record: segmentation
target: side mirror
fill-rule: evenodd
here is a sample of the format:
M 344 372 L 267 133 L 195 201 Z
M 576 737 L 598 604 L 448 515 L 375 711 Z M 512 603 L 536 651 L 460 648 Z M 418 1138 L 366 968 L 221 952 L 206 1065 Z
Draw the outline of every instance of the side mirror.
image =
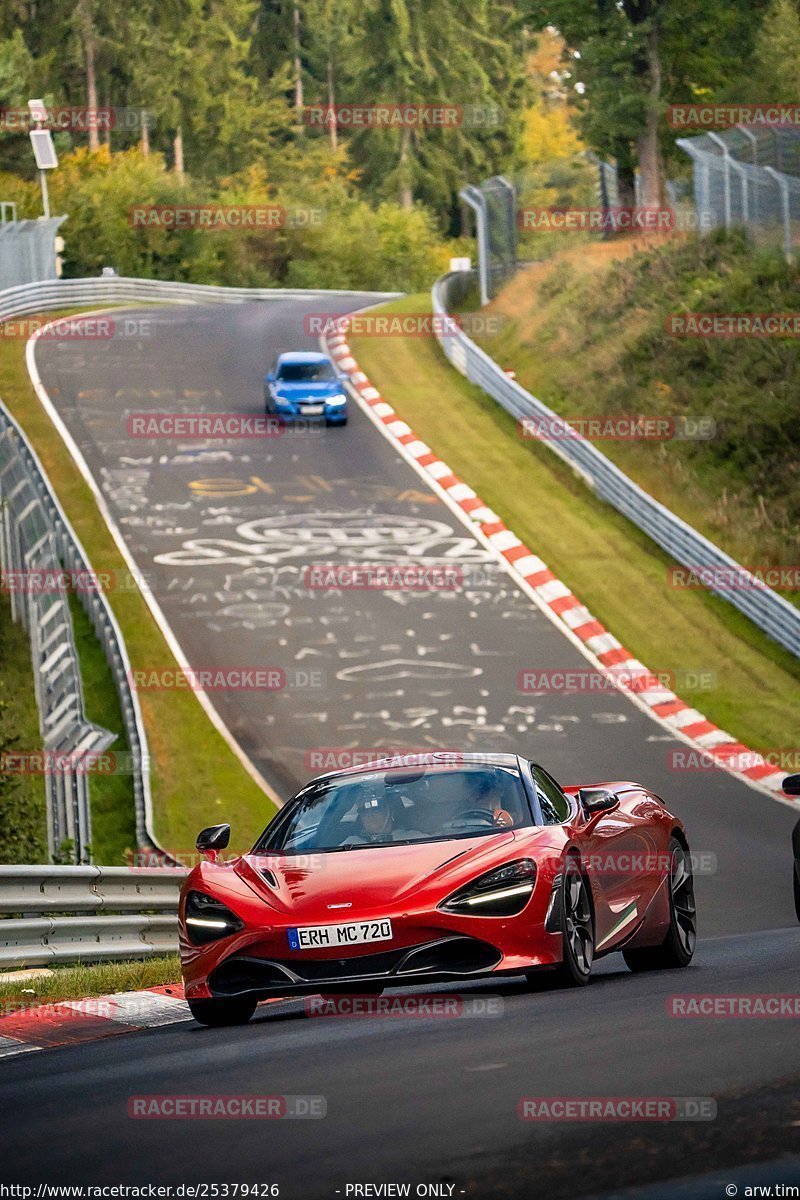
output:
M 800 774 L 795 774 L 786 777 L 783 781 L 782 785 L 782 789 L 787 795 L 800 796 Z
M 578 794 L 584 813 L 589 816 L 612 810 L 620 804 L 616 795 L 601 788 L 584 788 L 579 790 Z
M 266 381 L 269 383 L 275 383 L 275 375 L 274 371 L 270 370 L 266 376 Z
M 231 828 L 229 824 L 220 824 L 203 829 L 197 837 L 196 846 L 197 850 L 204 855 L 211 861 L 216 861 L 219 852 L 227 847 L 229 843 Z

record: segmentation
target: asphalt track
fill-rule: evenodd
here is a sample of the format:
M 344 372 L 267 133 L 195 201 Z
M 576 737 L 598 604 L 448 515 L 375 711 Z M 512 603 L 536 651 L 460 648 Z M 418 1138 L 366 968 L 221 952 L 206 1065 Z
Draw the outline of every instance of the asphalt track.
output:
M 42 379 L 102 488 L 189 661 L 198 668 L 281 667 L 291 684 L 276 693 L 216 692 L 210 698 L 255 763 L 284 795 L 312 773 L 323 747 L 516 749 L 542 760 L 562 783 L 636 778 L 667 798 L 712 869 L 697 880 L 701 941 L 695 967 L 678 974 L 634 978 L 615 958 L 600 966 L 588 991 L 527 993 L 515 983 L 472 985 L 468 993 L 501 995 L 503 1015 L 484 1019 L 312 1019 L 297 1003 L 272 1006 L 245 1030 L 204 1032 L 192 1024 L 19 1058 L 0 1065 L 0 1179 L 87 1182 L 276 1181 L 283 1196 L 331 1196 L 351 1183 L 454 1181 L 456 1195 L 580 1196 L 798 1154 L 800 1042 L 792 1020 L 675 1020 L 665 1004 L 670 993 L 800 992 L 800 936 L 792 903 L 790 834 L 797 814 L 720 772 L 676 772 L 667 755 L 683 746 L 620 694 L 520 694 L 518 670 L 586 670 L 586 660 L 522 594 L 354 405 L 349 426 L 321 434 L 212 445 L 130 440 L 124 420 L 130 412 L 261 412 L 261 379 L 276 351 L 317 344 L 302 332 L 304 311 L 343 308 L 331 301 L 147 311 L 146 335 L 106 342 L 40 343 L 36 356 Z M 718 1120 L 661 1126 L 536 1124 L 517 1119 L 517 1102 L 523 1096 L 717 1096 Z M 134 1122 L 126 1116 L 126 1097 L 154 1092 L 308 1094 L 326 1096 L 328 1116 L 322 1121 Z M 378 562 L 461 565 L 469 586 L 449 593 L 319 592 L 304 584 L 308 564 Z M 763 1166 L 759 1183 L 776 1181 L 775 1168 Z M 717 1179 L 706 1194 L 724 1194 Z

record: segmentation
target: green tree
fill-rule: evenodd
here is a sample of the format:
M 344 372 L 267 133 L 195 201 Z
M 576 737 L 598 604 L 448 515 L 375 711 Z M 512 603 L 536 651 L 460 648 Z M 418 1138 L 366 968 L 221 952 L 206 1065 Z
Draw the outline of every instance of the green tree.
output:
M 36 64 L 26 45 L 21 31 L 17 28 L 11 36 L 0 41 L 0 110 L 15 110 L 27 112 L 27 101 L 33 94 L 32 90 L 36 76 Z M 5 167 L 25 172 L 31 170 L 32 158 L 26 133 L 0 132 L 0 147 Z
M 353 60 L 355 24 L 355 0 L 306 0 L 301 10 L 304 21 L 303 28 L 307 30 L 304 51 L 308 80 L 306 91 L 306 103 L 323 103 L 333 110 L 347 93 L 351 74 L 350 65 Z M 335 120 L 330 120 L 327 131 L 332 154 L 339 149 L 339 133 Z
M 353 159 L 363 168 L 365 185 L 376 195 L 395 196 L 406 209 L 418 198 L 442 211 L 451 206 L 459 186 L 509 164 L 519 140 L 519 114 L 524 87 L 524 66 L 518 17 L 509 4 L 477 0 L 470 7 L 467 22 L 462 4 L 446 0 L 433 7 L 427 0 L 357 0 L 352 55 L 356 65 L 346 98 L 365 103 L 456 105 L 466 110 L 465 124 L 446 129 L 421 129 L 408 125 L 387 129 L 366 129 L 348 139 Z M 502 114 L 499 128 L 490 121 L 495 110 Z M 484 117 L 489 127 L 480 127 Z
M 643 203 L 659 203 L 663 198 L 663 155 L 671 150 L 674 137 L 662 119 L 666 103 L 724 94 L 734 81 L 744 81 L 764 0 L 534 0 L 530 0 L 529 15 L 539 28 L 553 24 L 563 35 L 570 51 L 573 82 L 580 84 L 584 95 L 577 97 L 581 127 L 588 143 L 601 154 L 617 159 L 622 203 L 633 203 L 633 180 L 637 163 L 640 171 Z
M 224 256 L 219 240 L 223 235 L 190 229 L 171 230 L 164 227 L 135 225 L 135 211 L 154 206 L 170 206 L 186 202 L 185 187 L 173 172 L 167 171 L 160 153 L 144 157 L 137 149 L 111 154 L 106 146 L 94 153 L 82 148 L 63 160 L 51 178 L 51 199 L 54 210 L 69 214 L 62 231 L 65 240 L 64 269 L 65 276 L 98 275 L 103 266 L 114 266 L 120 274 L 201 282 L 211 281 L 220 270 Z M 206 185 L 193 184 L 193 201 L 199 204 L 208 203 L 213 198 Z
M 136 61 L 131 62 L 131 78 L 144 106 L 154 111 L 161 145 L 166 149 L 165 138 L 172 140 L 173 160 L 178 175 L 183 176 L 187 162 L 194 172 L 209 177 L 227 171 L 234 171 L 261 157 L 273 146 L 289 135 L 292 120 L 285 94 L 289 70 L 274 76 L 267 87 L 258 80 L 253 61 L 253 38 L 258 7 L 254 0 L 151 0 L 136 12 L 135 25 Z
M 800 95 L 800 14 L 795 0 L 774 0 L 765 16 L 756 41 L 756 60 L 760 75 L 773 87 L 774 97 L 795 103 Z

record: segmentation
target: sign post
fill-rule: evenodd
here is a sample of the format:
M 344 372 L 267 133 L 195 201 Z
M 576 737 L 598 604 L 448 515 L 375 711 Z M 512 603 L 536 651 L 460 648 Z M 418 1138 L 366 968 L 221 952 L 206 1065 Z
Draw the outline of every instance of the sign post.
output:
M 44 217 L 50 219 L 49 198 L 47 184 L 46 171 L 58 167 L 58 161 L 50 130 L 40 128 L 47 115 L 43 100 L 39 99 L 28 100 L 28 105 L 32 120 L 37 126 L 30 131 L 30 138 L 37 168 L 39 171 L 42 193 Z

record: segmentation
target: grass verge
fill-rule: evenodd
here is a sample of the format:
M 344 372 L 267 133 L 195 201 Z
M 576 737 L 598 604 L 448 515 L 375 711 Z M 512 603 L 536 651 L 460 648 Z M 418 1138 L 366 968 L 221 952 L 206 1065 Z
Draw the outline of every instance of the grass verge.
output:
M 786 263 L 780 251 L 754 250 L 740 234 L 669 238 L 659 243 L 622 239 L 566 250 L 521 272 L 505 286 L 488 311 L 505 319 L 498 333 L 478 340 L 495 360 L 515 369 L 520 382 L 563 417 L 576 420 L 640 414 L 688 429 L 694 436 L 649 440 L 604 439 L 599 448 L 647 491 L 746 566 L 794 566 L 800 554 L 800 348 L 794 336 L 681 337 L 682 325 L 690 313 L 795 313 L 800 293 L 800 269 Z M 800 590 L 790 584 L 780 589 L 791 603 L 800 603 Z
M 646 536 L 598 498 L 545 446 L 519 438 L 514 420 L 477 387 L 470 384 L 449 365 L 434 340 L 393 338 L 389 344 L 377 338 L 355 337 L 350 341 L 357 361 L 386 399 L 412 427 L 548 565 L 636 657 L 656 672 L 710 672 L 711 687 L 692 688 L 676 680 L 677 693 L 726 730 L 759 751 L 797 747 L 796 713 L 800 702 L 800 664 L 723 600 L 701 591 L 677 591 L 667 586 L 668 558 Z M 382 311 L 418 313 L 431 310 L 428 296 L 415 295 L 386 306 Z
M 37 1005 L 69 1000 L 74 1000 L 179 983 L 181 976 L 179 956 L 175 954 L 145 959 L 54 968 L 51 974 L 11 981 L 0 980 L 0 1014 L 14 1012 Z
M 233 817 L 232 850 L 250 846 L 275 810 L 274 801 L 263 793 L 210 722 L 193 692 L 144 691 L 140 698 L 150 749 L 155 831 L 160 843 L 174 855 L 192 851 L 197 831 L 229 814 Z M 67 449 L 36 397 L 26 370 L 24 342 L 0 339 L 0 395 L 31 441 L 68 516 L 87 553 L 94 572 L 115 572 L 122 578 L 128 571 L 89 489 L 74 464 Z M 121 628 L 133 667 L 144 666 L 155 670 L 175 667 L 174 659 L 139 590 L 110 591 L 107 595 Z M 102 725 L 114 720 L 99 697 L 91 715 Z
M 0 749 L 4 752 L 39 750 L 42 744 L 35 696 L 30 644 L 27 633 L 23 626 L 12 622 L 10 598 L 0 592 Z M 27 863 L 43 863 L 47 861 L 47 824 L 44 779 L 40 774 L 4 775 L 0 772 L 0 810 L 3 822 L 3 832 L 0 841 L 0 864 Z
M 89 785 L 92 832 L 92 854 L 94 861 L 107 865 L 124 865 L 136 845 L 135 814 L 135 798 L 132 773 L 105 774 L 98 772 L 91 775 Z M 117 738 L 109 749 L 124 762 L 130 749 L 125 730 L 119 698 L 112 675 L 89 618 L 75 596 L 70 595 L 70 604 L 75 640 L 79 659 L 87 718 L 115 734 Z

